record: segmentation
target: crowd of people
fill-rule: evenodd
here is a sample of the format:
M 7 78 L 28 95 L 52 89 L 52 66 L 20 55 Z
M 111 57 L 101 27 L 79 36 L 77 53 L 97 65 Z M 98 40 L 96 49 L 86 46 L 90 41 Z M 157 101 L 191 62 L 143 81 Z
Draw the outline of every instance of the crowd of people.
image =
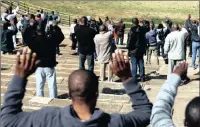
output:
M 28 46 L 32 51 L 37 53 L 37 59 L 40 59 L 41 61 L 35 73 L 36 77 L 36 95 L 39 96 L 44 96 L 44 86 L 47 79 L 48 83 L 49 91 L 49 96 L 52 98 L 57 98 L 57 92 L 56 73 L 55 66 L 57 65 L 56 56 L 57 55 L 62 55 L 59 50 L 59 46 L 65 38 L 60 27 L 59 28 L 58 24 L 60 21 L 59 15 L 55 15 L 53 10 L 49 16 L 45 11 L 41 10 L 37 10 L 37 14 L 26 14 L 22 15 L 21 19 L 17 23 L 17 12 L 19 9 L 19 7 L 15 8 L 17 9 L 12 10 L 12 7 L 7 8 L 9 9 L 5 9 L 5 11 L 2 15 L 2 21 L 4 21 L 3 25 L 3 29 L 1 37 L 1 47 L 2 55 L 5 54 L 15 54 L 16 42 L 16 34 L 19 30 L 22 34 L 22 43 L 24 46 Z
M 199 66 L 195 64 L 196 58 L 199 56 L 200 40 L 199 28 L 200 30 L 199 20 L 191 20 L 191 15 L 189 15 L 187 20 L 186 20 L 185 24 L 173 24 L 171 19 L 167 18 L 156 27 L 154 22 L 145 20 L 140 21 L 136 18 L 132 18 L 132 26 L 128 32 L 127 47 L 131 61 L 132 65 L 132 74 L 136 79 L 137 75 L 137 67 L 139 67 L 141 81 L 146 81 L 145 73 L 144 60 L 144 56 L 147 56 L 146 64 L 152 64 L 151 60 L 152 52 L 156 58 L 156 63 L 152 63 L 157 65 L 155 72 L 156 76 L 160 74 L 158 72 L 160 64 L 159 57 L 163 57 L 166 64 L 169 64 L 169 68 L 168 73 L 172 73 L 174 66 L 179 61 L 186 60 L 186 55 L 188 45 L 189 47 L 189 58 L 191 53 L 192 61 L 190 67 L 195 69 Z M 70 37 L 72 41 L 72 55 L 76 55 L 76 46 L 78 42 L 79 65 L 79 69 L 85 69 L 84 65 L 86 58 L 88 61 L 88 69 L 93 72 L 94 68 L 94 59 L 100 63 L 100 80 L 104 81 L 105 75 L 106 67 L 111 59 L 111 55 L 116 48 L 116 45 L 120 42 L 123 46 L 123 42 L 125 31 L 125 25 L 122 19 L 117 23 L 115 23 L 110 19 L 107 16 L 104 23 L 99 17 L 99 22 L 89 16 L 85 16 L 80 19 L 74 19 L 74 23 L 70 27 Z M 108 77 L 109 81 L 113 81 L 112 73 L 108 66 Z M 188 82 L 190 78 L 186 77 L 186 82 Z
M 195 66 L 195 61 L 200 48 L 200 28 L 199 21 L 195 20 L 191 20 L 191 15 L 189 15 L 185 23 L 181 25 L 175 24 L 168 18 L 156 27 L 153 21 L 147 21 L 145 20 L 139 21 L 137 17 L 132 19 L 132 25 L 128 33 L 127 46 L 128 51 L 124 51 L 117 49 L 117 43 L 123 45 L 124 36 L 126 27 L 122 19 L 117 23 L 106 17 L 104 23 L 99 17 L 99 22 L 89 16 L 84 16 L 79 19 L 74 19 L 74 23 L 70 27 L 70 38 L 72 41 L 72 55 L 76 55 L 76 47 L 78 44 L 79 65 L 79 69 L 71 73 L 68 79 L 69 96 L 72 98 L 72 104 L 63 108 L 55 107 L 46 107 L 38 111 L 30 112 L 22 112 L 22 100 L 25 93 L 28 77 L 35 72 L 36 78 L 36 96 L 44 97 L 44 89 L 45 81 L 48 81 L 49 94 L 50 98 L 57 98 L 56 72 L 55 67 L 58 63 L 56 61 L 56 54 L 60 54 L 59 50 L 59 46 L 65 38 L 58 24 L 60 19 L 52 10 L 51 16 L 39 9 L 36 14 L 25 14 L 19 22 L 16 23 L 18 7 L 13 10 L 11 6 L 2 14 L 3 26 L 3 31 L 1 37 L 1 50 L 3 54 L 8 53 L 12 54 L 14 50 L 16 34 L 18 30 L 22 32 L 22 43 L 27 46 L 22 51 L 17 53 L 16 60 L 16 65 L 13 77 L 4 96 L 4 103 L 1 109 L 1 122 L 2 126 L 9 127 L 13 126 L 20 127 L 24 126 L 28 127 L 49 126 L 47 127 L 82 126 L 87 127 L 92 126 L 97 127 L 143 127 L 150 124 L 154 127 L 174 127 L 171 113 L 178 87 L 184 83 L 188 83 L 190 80 L 187 74 L 188 67 L 186 55 L 187 44 L 191 45 L 192 60 L 190 67 L 195 69 L 200 66 Z M 108 68 L 108 81 L 113 81 L 114 74 L 119 77 L 123 83 L 125 91 L 131 99 L 133 111 L 126 114 L 109 114 L 104 112 L 100 109 L 95 108 L 99 92 L 99 80 L 104 81 L 106 77 L 106 68 Z M 137 76 L 137 71 L 139 66 L 140 81 L 146 81 L 145 77 L 144 56 L 147 55 L 147 64 L 152 64 L 151 58 L 152 52 L 155 55 L 158 68 L 155 71 L 158 76 L 159 62 L 159 56 L 163 57 L 167 64 L 169 64 L 168 76 L 166 81 L 158 94 L 157 99 L 153 106 L 145 92 L 138 83 Z M 196 97 L 188 104 L 186 108 L 184 125 L 190 127 L 198 127 L 200 124 L 200 98 Z M 98 78 L 94 72 L 94 68 L 95 58 L 100 64 L 100 78 Z M 85 69 L 85 62 L 86 58 L 88 63 L 88 70 Z

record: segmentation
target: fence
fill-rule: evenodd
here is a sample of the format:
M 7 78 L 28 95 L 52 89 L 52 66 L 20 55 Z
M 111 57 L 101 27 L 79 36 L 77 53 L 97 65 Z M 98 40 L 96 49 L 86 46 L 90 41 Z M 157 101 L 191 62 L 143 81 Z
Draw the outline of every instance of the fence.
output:
M 28 13 L 35 14 L 37 10 L 44 9 L 46 11 L 51 12 L 52 10 L 45 8 L 44 8 L 30 4 L 27 3 L 22 1 L 17 2 L 15 1 L 9 1 L 3 0 L 2 2 L 1 0 L 1 5 L 6 8 L 10 6 L 15 7 L 19 6 L 20 10 L 19 9 L 19 14 L 22 15 L 26 13 Z M 61 18 L 61 24 L 64 25 L 69 25 L 69 27 L 72 21 L 71 19 L 73 16 L 69 14 L 63 12 L 59 12 L 59 14 Z

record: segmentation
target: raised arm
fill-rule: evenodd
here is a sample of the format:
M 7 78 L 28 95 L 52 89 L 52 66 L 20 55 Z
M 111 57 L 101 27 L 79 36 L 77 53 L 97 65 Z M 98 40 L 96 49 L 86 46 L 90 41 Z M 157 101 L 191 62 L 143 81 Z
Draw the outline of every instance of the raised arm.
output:
M 18 53 L 17 58 L 14 77 L 13 76 L 12 80 L 8 86 L 7 90 L 4 97 L 4 103 L 1 109 L 1 127 L 35 127 L 42 126 L 42 124 L 45 125 L 45 121 L 43 120 L 43 121 L 40 119 L 45 119 L 44 118 L 46 114 L 43 111 L 25 112 L 22 111 L 22 100 L 24 97 L 25 89 L 27 82 L 27 77 L 34 72 L 35 68 L 35 63 L 36 54 L 31 55 L 31 51 L 26 48 L 23 51 L 22 58 L 20 61 L 20 56 Z
M 113 124 L 119 124 L 119 126 L 130 127 L 137 127 L 141 126 L 142 127 L 147 126 L 150 122 L 150 118 L 152 106 L 152 104 L 149 100 L 146 94 L 139 84 L 137 83 L 136 79 L 132 78 L 130 70 L 130 66 L 129 61 L 128 54 L 127 52 L 124 57 L 123 54 L 121 51 L 116 50 L 114 55 L 113 56 L 113 61 L 111 65 L 113 72 L 116 75 L 122 80 L 127 94 L 130 96 L 132 104 L 132 107 L 134 111 L 130 112 L 127 114 L 112 114 L 111 117 L 111 123 L 114 122 Z
M 180 64 L 175 68 L 174 73 L 173 73 L 169 76 L 167 80 L 162 87 L 159 93 L 158 93 L 156 101 L 153 106 L 151 118 L 151 123 L 152 127 L 175 127 L 175 126 L 172 120 L 172 115 L 171 115 L 173 104 L 174 106 L 174 101 L 177 94 L 178 87 L 181 83 L 181 76 L 185 75 L 186 72 L 187 74 L 187 67 L 188 65 L 184 62 Z

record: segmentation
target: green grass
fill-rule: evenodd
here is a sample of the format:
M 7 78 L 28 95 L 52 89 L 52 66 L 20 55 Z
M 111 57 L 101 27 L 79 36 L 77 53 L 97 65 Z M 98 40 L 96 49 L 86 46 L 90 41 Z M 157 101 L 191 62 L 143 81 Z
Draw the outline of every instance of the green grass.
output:
M 130 22 L 132 17 L 137 17 L 140 19 L 151 19 L 157 24 L 161 22 L 166 16 L 171 18 L 172 19 L 174 23 L 182 24 L 186 19 L 188 14 L 190 13 L 191 14 L 193 19 L 198 19 L 199 17 L 199 5 L 198 1 L 60 1 L 52 2 L 44 1 L 40 0 L 42 1 L 30 1 L 26 3 L 28 3 L 36 5 L 45 8 L 51 9 L 57 11 L 62 12 L 73 15 L 73 18 L 81 17 L 83 15 L 89 15 L 98 18 L 99 16 L 104 19 L 105 16 L 108 16 L 115 20 L 118 20 L 123 17 L 126 22 Z M 130 24 L 131 23 L 127 23 L 127 25 Z

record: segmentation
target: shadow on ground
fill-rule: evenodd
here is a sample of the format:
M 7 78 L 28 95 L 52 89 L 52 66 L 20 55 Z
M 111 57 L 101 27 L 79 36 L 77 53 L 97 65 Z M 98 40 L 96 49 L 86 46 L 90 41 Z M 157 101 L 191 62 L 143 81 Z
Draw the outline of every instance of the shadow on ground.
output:
M 68 45 L 64 44 L 60 44 L 59 47 L 66 47 Z
M 123 89 L 115 89 L 107 88 L 103 88 L 102 93 L 104 94 L 108 94 L 121 95 L 126 94 L 126 91 Z
M 56 98 L 61 99 L 71 99 L 67 93 L 60 95 Z

